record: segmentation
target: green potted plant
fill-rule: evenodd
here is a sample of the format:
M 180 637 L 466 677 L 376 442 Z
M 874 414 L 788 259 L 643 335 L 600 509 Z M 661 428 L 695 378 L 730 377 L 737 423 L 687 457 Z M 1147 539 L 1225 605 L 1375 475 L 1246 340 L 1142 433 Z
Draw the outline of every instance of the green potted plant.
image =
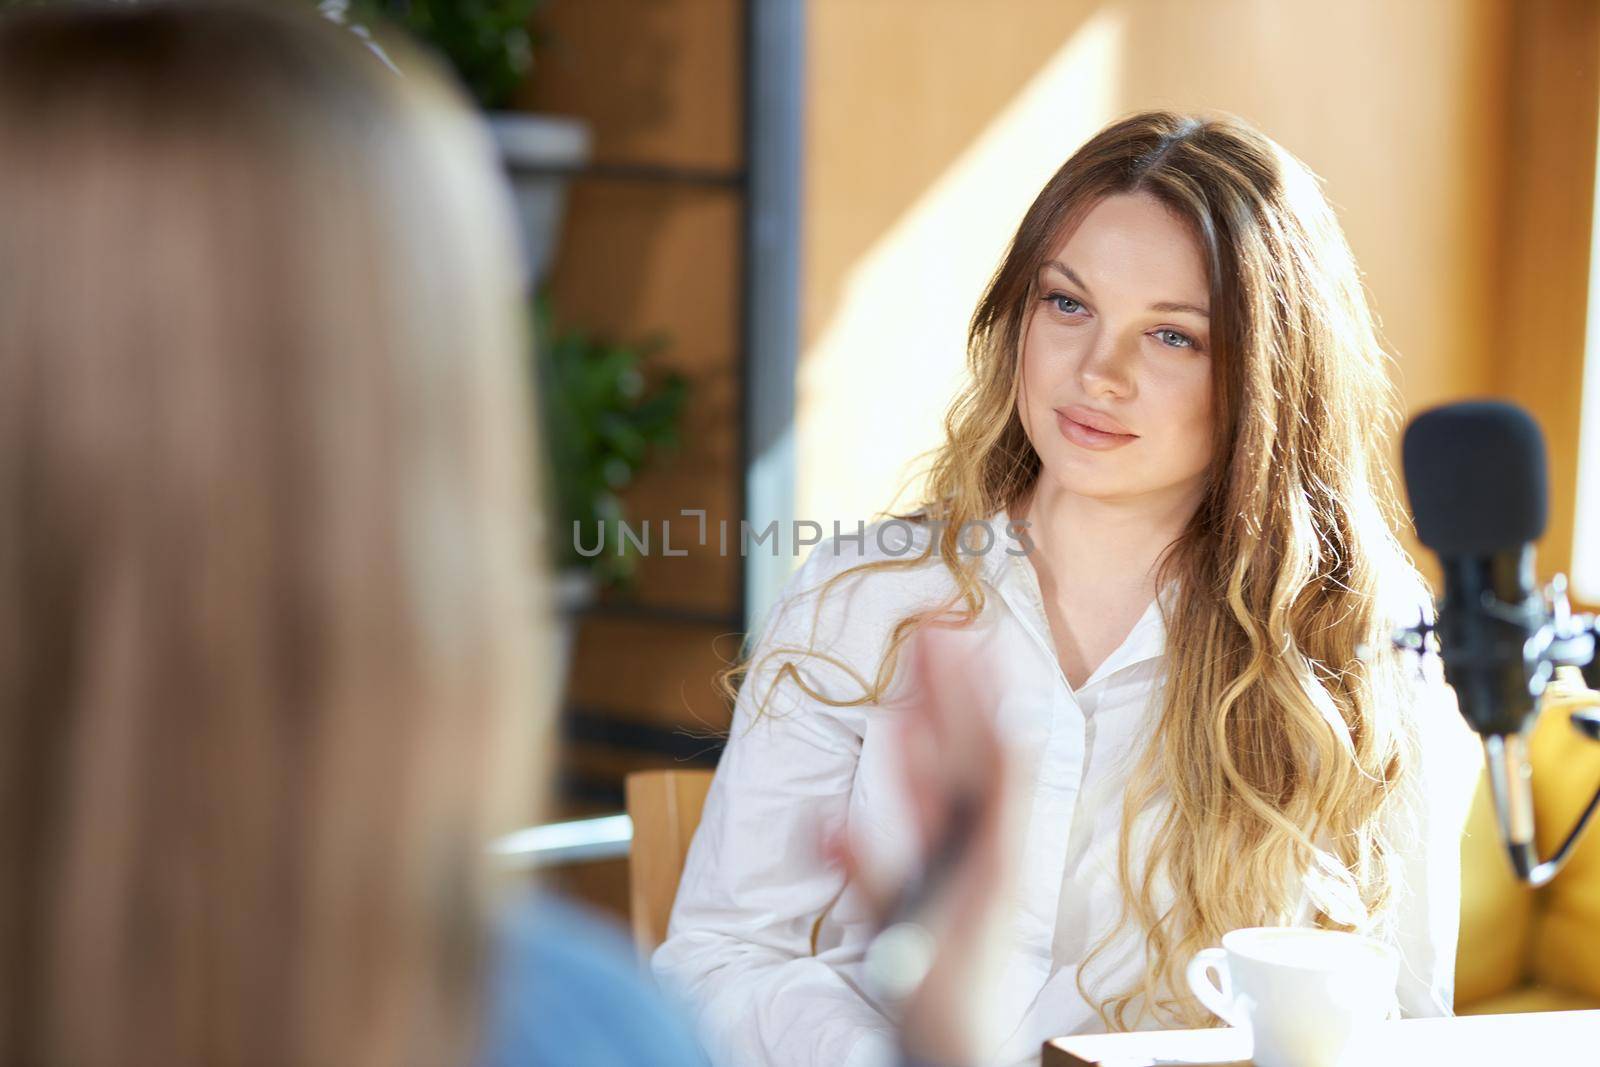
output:
M 533 373 L 539 385 L 541 427 L 548 463 L 546 470 L 547 510 L 552 518 L 554 565 L 560 578 L 562 603 L 569 611 L 592 601 L 600 588 L 631 589 L 637 570 L 637 555 L 618 530 L 626 516 L 620 494 L 658 452 L 677 448 L 677 434 L 688 389 L 686 378 L 676 372 L 654 373 L 650 363 L 668 342 L 657 334 L 637 344 L 620 343 L 556 323 L 548 297 L 541 293 L 533 302 Z M 593 553 L 603 537 L 604 550 Z

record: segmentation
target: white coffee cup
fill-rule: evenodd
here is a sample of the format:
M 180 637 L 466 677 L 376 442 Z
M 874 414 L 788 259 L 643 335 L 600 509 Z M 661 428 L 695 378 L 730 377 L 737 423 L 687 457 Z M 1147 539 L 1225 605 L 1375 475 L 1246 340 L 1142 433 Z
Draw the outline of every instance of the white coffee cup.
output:
M 1394 1007 L 1399 958 L 1391 947 L 1370 937 L 1336 931 L 1278 927 L 1237 929 L 1222 936 L 1222 948 L 1202 949 L 1188 965 L 1186 978 L 1197 999 L 1226 1022 L 1252 1035 L 1252 1061 L 1259 1067 L 1332 1067 L 1345 1061 L 1373 1024 L 1386 1018 Z

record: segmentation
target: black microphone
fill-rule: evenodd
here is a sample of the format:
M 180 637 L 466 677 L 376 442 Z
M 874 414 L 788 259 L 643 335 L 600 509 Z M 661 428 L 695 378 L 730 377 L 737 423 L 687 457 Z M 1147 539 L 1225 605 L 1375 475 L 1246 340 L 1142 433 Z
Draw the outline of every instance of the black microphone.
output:
M 1543 533 L 1548 517 L 1544 437 L 1532 417 L 1509 403 L 1478 401 L 1443 406 L 1418 415 L 1406 429 L 1402 451 L 1406 486 L 1419 539 L 1438 555 L 1444 577 L 1435 628 L 1446 681 L 1454 688 L 1462 715 L 1482 738 L 1501 834 L 1518 877 L 1537 884 L 1555 873 L 1540 866 L 1534 839 L 1534 815 L 1527 733 L 1538 713 L 1538 700 L 1554 669 L 1549 650 L 1554 636 L 1550 611 L 1536 584 L 1533 544 Z

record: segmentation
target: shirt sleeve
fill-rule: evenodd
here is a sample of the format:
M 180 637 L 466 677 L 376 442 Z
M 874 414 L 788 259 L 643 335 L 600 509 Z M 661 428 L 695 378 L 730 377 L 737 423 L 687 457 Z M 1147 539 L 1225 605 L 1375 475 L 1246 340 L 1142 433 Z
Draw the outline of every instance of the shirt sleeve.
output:
M 751 656 L 752 667 L 736 699 L 733 721 L 680 882 L 665 941 L 652 957 L 657 977 L 693 1004 L 712 1062 L 729 1067 L 837 1067 L 894 1062 L 895 1046 L 889 1022 L 846 976 L 812 953 L 814 924 L 844 890 L 844 877 L 820 860 L 817 849 L 823 827 L 844 824 L 865 731 L 864 706 L 835 707 L 804 694 L 791 678 L 778 678 L 780 662 L 788 659 L 810 687 L 834 699 L 858 698 L 877 670 L 871 641 L 863 641 L 859 602 L 855 627 L 844 631 L 855 594 L 847 577 L 827 594 L 813 632 L 818 585 L 856 560 L 823 541 L 787 583 Z M 779 647 L 809 648 L 815 635 L 819 648 L 844 659 L 851 672 L 796 654 L 765 655 Z M 758 716 L 758 698 L 768 698 L 768 707 Z
M 1437 655 L 1423 656 L 1415 690 L 1419 768 L 1405 792 L 1398 832 L 1393 835 L 1402 857 L 1397 901 L 1395 934 L 1400 954 L 1397 996 L 1402 1018 L 1453 1015 L 1454 976 L 1460 914 L 1461 842 L 1470 806 L 1482 772 L 1482 750 L 1475 734 L 1460 715 L 1454 691 L 1446 684 Z

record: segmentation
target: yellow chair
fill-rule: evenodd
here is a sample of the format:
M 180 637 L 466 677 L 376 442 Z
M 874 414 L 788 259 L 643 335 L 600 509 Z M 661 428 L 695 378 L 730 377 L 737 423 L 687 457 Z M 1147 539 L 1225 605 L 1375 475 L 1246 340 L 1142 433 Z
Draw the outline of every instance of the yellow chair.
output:
M 1461 1015 L 1600 1008 L 1600 841 L 1600 826 L 1591 827 L 1564 868 L 1549 885 L 1532 891 L 1516 880 L 1498 836 L 1491 795 L 1485 778 L 1474 801 L 1462 848 L 1462 911 L 1456 975 L 1456 1012 Z M 1569 700 L 1583 700 L 1581 681 L 1564 669 L 1535 727 L 1530 743 L 1540 856 L 1550 856 L 1600 784 L 1600 745 L 1580 735 L 1568 722 Z
M 687 852 L 700 819 L 701 811 L 712 780 L 712 772 L 703 770 L 660 770 L 629 773 L 625 781 L 626 808 L 633 824 L 633 839 L 629 860 L 630 909 L 635 945 L 645 960 L 664 939 Z

